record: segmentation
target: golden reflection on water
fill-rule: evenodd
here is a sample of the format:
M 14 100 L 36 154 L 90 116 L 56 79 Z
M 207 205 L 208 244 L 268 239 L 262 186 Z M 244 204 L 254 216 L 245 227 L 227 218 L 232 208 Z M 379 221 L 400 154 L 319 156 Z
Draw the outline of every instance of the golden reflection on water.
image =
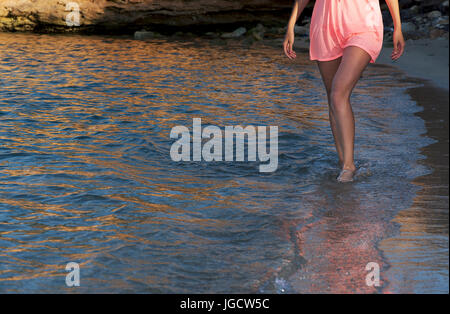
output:
M 361 263 L 368 259 L 385 263 L 375 244 L 390 229 L 389 220 L 398 203 L 381 202 L 377 194 L 384 190 L 382 185 L 368 174 L 355 189 L 343 190 L 330 183 L 337 168 L 324 93 L 318 71 L 304 56 L 295 63 L 288 63 L 277 48 L 258 44 L 250 48 L 235 41 L 206 43 L 199 38 L 186 41 L 159 40 L 144 42 L 125 38 L 0 34 L 0 227 L 0 291 L 33 291 L 37 285 L 43 292 L 64 290 L 65 262 L 78 261 L 85 274 L 83 291 L 100 291 L 205 292 L 279 292 L 275 278 L 282 276 L 291 283 L 291 291 L 374 292 L 359 285 Z M 199 163 L 178 164 L 169 160 L 170 129 L 178 124 L 192 128 L 193 117 L 202 117 L 202 125 L 275 125 L 280 127 L 280 166 L 274 175 L 260 175 L 253 164 Z M 369 68 L 370 76 L 358 88 L 354 104 L 357 115 L 362 159 L 375 169 L 377 161 L 390 155 L 418 157 L 407 150 L 415 141 L 404 134 L 411 125 L 396 125 L 395 121 L 404 113 L 387 101 L 385 89 L 404 86 L 392 83 L 392 75 L 381 68 Z M 409 180 L 393 178 L 389 195 L 406 194 Z M 301 257 L 307 265 L 297 265 L 295 261 Z M 297 281 L 308 270 L 307 281 Z M 32 286 L 23 288 L 23 282 L 32 282 Z

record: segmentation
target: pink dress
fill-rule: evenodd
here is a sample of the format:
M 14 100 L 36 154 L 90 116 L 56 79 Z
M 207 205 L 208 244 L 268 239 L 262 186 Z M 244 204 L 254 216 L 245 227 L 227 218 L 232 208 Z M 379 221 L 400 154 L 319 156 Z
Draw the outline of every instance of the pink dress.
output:
M 371 63 L 375 62 L 381 50 L 383 42 L 383 22 L 379 2 L 378 0 L 316 0 L 312 16 L 310 28 L 310 60 L 328 61 L 335 59 L 343 55 L 343 49 L 349 46 L 356 46 L 361 48 L 367 52 L 371 57 Z

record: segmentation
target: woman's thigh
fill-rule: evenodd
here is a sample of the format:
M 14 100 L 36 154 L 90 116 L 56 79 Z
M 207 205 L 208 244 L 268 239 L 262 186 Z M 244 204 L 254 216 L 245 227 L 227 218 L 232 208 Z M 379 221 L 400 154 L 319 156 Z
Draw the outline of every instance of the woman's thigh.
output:
M 317 61 L 318 67 L 328 95 L 330 94 L 333 80 L 336 73 L 340 65 L 341 61 L 341 57 L 338 58 L 330 61 Z
M 349 46 L 344 49 L 344 53 L 338 69 L 335 74 L 331 86 L 331 94 L 335 94 L 335 96 L 342 97 L 349 97 L 353 89 L 356 85 L 363 72 L 371 60 L 371 56 L 364 50 L 359 47 L 353 46 Z

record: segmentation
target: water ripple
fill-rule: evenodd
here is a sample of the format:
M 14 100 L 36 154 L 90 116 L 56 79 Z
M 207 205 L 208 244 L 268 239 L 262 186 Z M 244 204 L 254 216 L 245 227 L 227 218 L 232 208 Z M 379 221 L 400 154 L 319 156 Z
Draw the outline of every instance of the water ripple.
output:
M 288 63 L 277 48 L 262 44 L 250 48 L 237 42 L 172 41 L 160 39 L 153 41 L 136 41 L 126 38 L 1 34 L 0 55 L 0 292 L 69 292 L 64 280 L 66 262 L 79 262 L 82 272 L 80 292 L 259 292 L 312 291 L 338 262 L 352 266 L 362 247 L 371 246 L 390 229 L 389 222 L 395 212 L 409 204 L 414 194 L 414 187 L 409 180 L 429 171 L 417 164 L 419 148 L 427 144 L 422 120 L 413 115 L 418 109 L 410 99 L 398 96 L 406 85 L 395 86 L 385 69 L 369 68 L 369 75 L 358 87 L 353 101 L 357 118 L 357 156 L 364 169 L 355 185 L 340 187 L 334 183 L 337 167 L 322 83 L 316 69 L 303 54 L 296 64 Z M 178 124 L 191 128 L 193 117 L 201 117 L 203 125 L 279 125 L 279 167 L 275 173 L 259 174 L 257 163 L 201 162 L 174 163 L 170 158 L 170 129 Z M 378 250 L 366 250 L 367 259 L 381 259 Z M 299 270 L 307 280 L 299 283 L 291 278 Z M 316 258 L 320 254 L 329 258 L 327 262 Z

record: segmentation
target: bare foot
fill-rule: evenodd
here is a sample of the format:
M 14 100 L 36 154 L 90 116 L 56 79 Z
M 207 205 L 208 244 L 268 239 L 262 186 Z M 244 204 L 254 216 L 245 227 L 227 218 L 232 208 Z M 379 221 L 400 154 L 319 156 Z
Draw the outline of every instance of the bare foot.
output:
M 356 167 L 355 169 L 342 169 L 337 179 L 338 182 L 352 182 L 354 179 L 354 175 L 356 171 Z

